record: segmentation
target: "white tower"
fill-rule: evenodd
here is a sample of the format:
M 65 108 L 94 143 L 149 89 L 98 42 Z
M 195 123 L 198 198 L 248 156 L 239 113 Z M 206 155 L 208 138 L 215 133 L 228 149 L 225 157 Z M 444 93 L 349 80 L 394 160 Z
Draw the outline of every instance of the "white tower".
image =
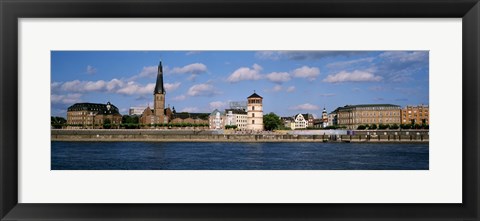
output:
M 247 98 L 247 130 L 263 131 L 264 130 L 263 121 L 263 103 L 262 105 L 263 98 L 254 92 L 252 95 Z

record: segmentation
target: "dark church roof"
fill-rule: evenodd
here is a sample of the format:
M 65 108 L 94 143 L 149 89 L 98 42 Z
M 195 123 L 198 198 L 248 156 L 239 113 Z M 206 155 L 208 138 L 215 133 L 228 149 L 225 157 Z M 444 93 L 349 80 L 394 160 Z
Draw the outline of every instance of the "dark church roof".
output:
M 157 77 L 156 84 L 154 91 L 154 94 L 161 94 L 165 92 L 163 82 L 163 72 L 162 63 L 160 60 L 158 67 Z
M 89 111 L 94 112 L 97 114 L 119 114 L 119 111 L 117 107 L 109 102 L 107 104 L 95 103 L 76 103 L 71 106 L 66 110 L 71 111 Z M 111 106 L 109 107 L 111 108 L 107 108 L 107 105 Z
M 249 98 L 263 98 L 254 92 L 253 94 L 248 97 Z

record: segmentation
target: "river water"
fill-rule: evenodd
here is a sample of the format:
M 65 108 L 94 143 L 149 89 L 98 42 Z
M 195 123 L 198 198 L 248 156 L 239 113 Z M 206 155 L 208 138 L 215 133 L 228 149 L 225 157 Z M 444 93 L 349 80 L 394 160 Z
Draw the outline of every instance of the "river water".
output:
M 162 142 L 51 142 L 51 170 L 58 170 L 429 170 L 429 144 L 383 143 L 218 143 Z

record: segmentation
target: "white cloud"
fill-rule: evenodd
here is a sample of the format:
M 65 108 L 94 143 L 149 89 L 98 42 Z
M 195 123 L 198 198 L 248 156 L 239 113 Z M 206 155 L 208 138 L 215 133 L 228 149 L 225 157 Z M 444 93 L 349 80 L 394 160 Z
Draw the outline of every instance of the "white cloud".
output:
M 153 93 L 155 86 L 155 84 L 153 83 L 148 84 L 144 86 L 132 81 L 130 82 L 128 82 L 125 86 L 115 92 L 117 93 L 126 95 L 141 94 L 146 94 Z
M 325 97 L 329 97 L 336 96 L 336 94 L 332 93 L 326 93 L 322 94 L 319 94 L 319 96 Z
M 260 72 L 262 69 L 261 65 L 255 64 L 250 68 L 246 67 L 242 67 L 236 70 L 228 77 L 227 81 L 231 83 L 237 82 L 245 80 L 258 80 L 262 78 Z
M 289 73 L 285 72 L 273 72 L 271 73 L 266 75 L 266 78 L 271 81 L 275 83 L 281 83 L 289 81 L 291 78 Z
M 156 77 L 156 76 L 158 73 L 158 67 L 156 66 L 145 66 L 147 67 L 143 67 L 142 71 L 137 75 L 136 74 L 137 78 L 152 77 L 150 78 Z
M 381 86 L 371 86 L 373 87 L 369 87 L 369 90 L 374 91 L 378 91 L 376 92 L 380 91 L 384 91 L 387 89 Z
M 304 103 L 306 104 L 303 104 L 295 106 L 288 108 L 291 110 L 297 110 L 301 111 L 305 110 L 309 111 L 318 110 L 321 108 L 317 106 L 309 103 Z
M 303 67 L 296 69 L 293 72 L 293 76 L 299 78 L 305 78 L 311 81 L 315 80 L 320 74 L 320 70 L 316 67 L 312 67 L 304 66 Z
M 197 84 L 190 87 L 187 93 L 188 96 L 205 96 L 209 97 L 218 94 L 218 93 L 214 87 L 210 84 L 206 83 L 202 84 Z
M 322 81 L 330 83 L 351 82 L 377 82 L 382 80 L 383 79 L 381 76 L 377 76 L 372 73 L 364 71 L 360 71 L 356 70 L 352 72 L 349 72 L 343 71 L 336 74 L 330 75 L 329 75 Z
M 207 71 L 207 66 L 201 63 L 194 63 L 181 67 L 176 67 L 171 70 L 170 69 L 170 73 L 175 74 L 198 74 L 203 73 Z
M 374 57 L 365 57 L 367 58 L 362 58 L 353 60 L 336 62 L 327 64 L 327 67 L 330 68 L 337 68 L 342 69 L 348 67 L 352 65 L 355 65 L 361 63 L 368 63 L 373 61 L 374 59 Z
M 54 104 L 71 104 L 81 102 L 81 98 L 82 94 L 76 93 L 72 94 L 61 95 L 51 94 L 51 103 Z
M 428 60 L 428 52 L 424 51 L 416 51 L 412 52 L 404 51 L 390 51 L 380 54 L 379 57 L 390 61 L 401 62 L 415 62 L 424 61 Z
M 255 54 L 256 58 L 264 59 L 277 60 L 281 59 L 296 60 L 316 60 L 325 58 L 330 57 L 335 57 L 340 56 L 345 57 L 349 57 L 357 55 L 369 53 L 368 51 L 260 51 Z
M 291 86 L 289 87 L 288 87 L 286 91 L 290 93 L 290 92 L 294 92 L 296 88 L 294 87 L 296 86 Z
M 200 54 L 202 52 L 198 51 L 190 51 L 185 54 L 185 55 L 189 56 L 190 55 Z
M 164 87 L 167 92 L 170 92 L 175 90 L 179 88 L 178 87 L 182 84 L 179 82 L 175 82 L 177 83 L 165 83 Z
M 94 67 L 90 65 L 88 65 L 86 69 L 86 73 L 89 74 L 95 74 L 97 71 L 98 70 Z
M 86 91 L 100 91 L 104 89 L 106 85 L 106 82 L 102 80 L 98 80 L 100 81 L 92 82 L 93 81 L 85 82 L 84 86 L 83 84 L 83 89 Z
M 183 108 L 180 112 L 199 112 L 199 108 L 195 107 L 185 107 L 187 108 Z
M 143 85 L 134 81 L 125 82 L 125 81 L 117 79 L 113 79 L 107 82 L 103 80 L 95 81 L 81 81 L 77 80 L 65 82 L 55 82 L 51 84 L 52 88 L 52 91 L 61 91 L 78 93 L 101 92 L 115 93 L 125 95 L 131 95 L 135 94 L 140 95 L 153 93 L 155 85 L 154 83 Z M 166 88 L 168 87 L 172 90 L 176 89 L 181 83 L 174 83 L 172 84 L 166 84 Z
M 215 102 L 211 102 L 210 101 L 209 106 L 211 110 L 217 109 L 221 110 L 226 108 L 227 107 L 227 103 L 226 102 L 218 101 L 213 101 Z
M 180 96 L 173 97 L 172 100 L 175 101 L 182 101 L 186 99 L 187 97 L 184 95 L 178 95 Z
M 112 92 L 118 88 L 120 88 L 124 86 L 126 84 L 123 81 L 115 78 L 111 80 L 107 83 L 106 84 L 106 89 L 108 92 Z
M 274 92 L 278 92 L 283 90 L 283 87 L 280 85 L 275 85 L 272 90 Z

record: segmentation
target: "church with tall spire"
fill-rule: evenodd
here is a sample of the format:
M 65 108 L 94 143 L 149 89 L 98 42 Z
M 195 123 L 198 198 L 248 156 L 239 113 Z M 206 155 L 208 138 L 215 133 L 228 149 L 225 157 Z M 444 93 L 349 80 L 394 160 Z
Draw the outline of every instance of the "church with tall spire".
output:
M 168 116 L 172 114 L 170 108 L 165 109 L 165 104 L 166 92 L 164 88 L 163 75 L 163 71 L 162 62 L 160 61 L 158 65 L 157 71 L 157 75 L 156 84 L 153 93 L 154 98 L 154 102 L 153 109 L 149 107 L 146 108 L 141 116 L 140 121 L 143 124 L 161 124 L 169 122 Z
M 160 61 L 158 65 L 157 72 L 157 77 L 155 87 L 153 91 L 154 102 L 153 103 L 153 107 L 148 106 L 141 115 L 140 119 L 140 123 L 144 125 L 161 124 L 173 123 L 174 124 L 180 124 L 184 123 L 189 124 L 208 124 L 208 119 L 209 113 L 190 113 L 186 112 L 176 113 L 174 106 L 171 110 L 169 105 L 165 109 L 166 96 L 166 92 L 164 86 L 163 72 L 162 61 Z

